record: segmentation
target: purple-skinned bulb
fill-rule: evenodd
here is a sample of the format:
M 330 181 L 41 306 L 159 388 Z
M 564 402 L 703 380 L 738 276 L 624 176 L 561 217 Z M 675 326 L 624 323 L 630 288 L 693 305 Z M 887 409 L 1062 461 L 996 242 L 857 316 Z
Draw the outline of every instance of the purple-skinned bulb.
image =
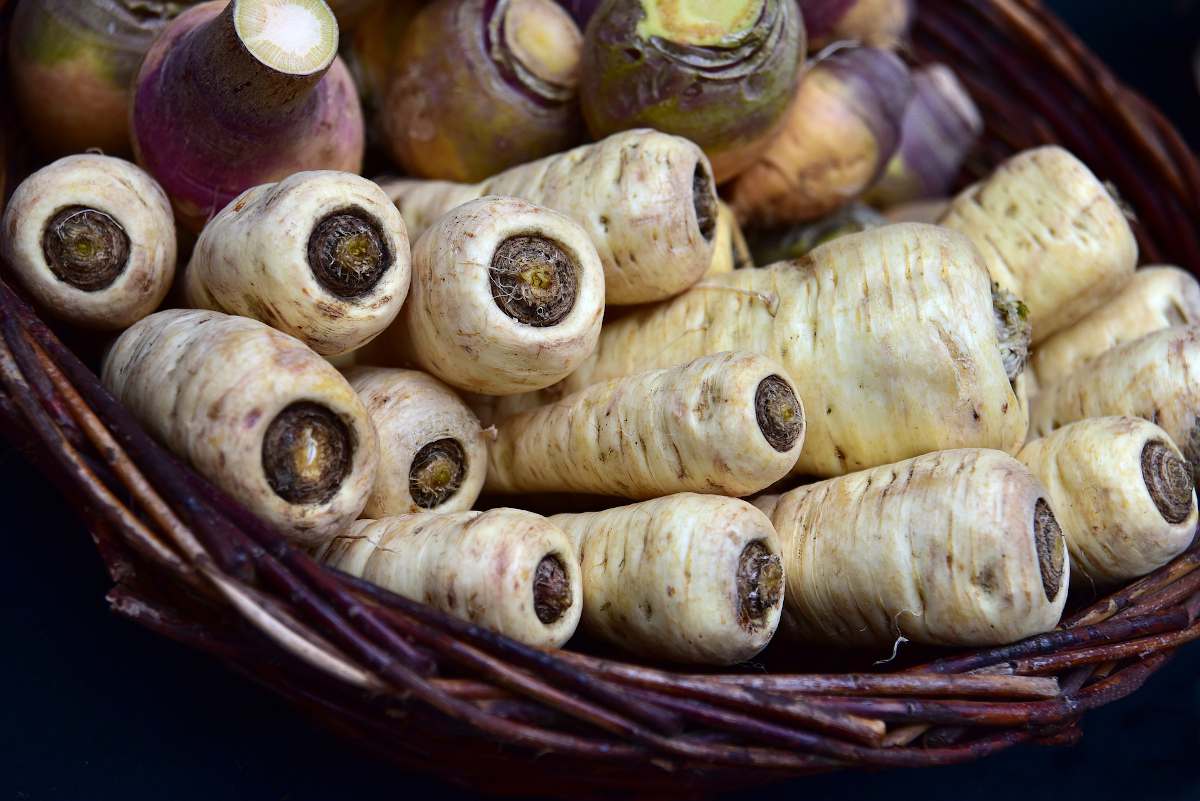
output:
M 236 0 L 198 4 L 174 20 L 151 47 L 138 75 L 131 116 L 134 151 L 139 162 L 158 180 L 170 197 L 181 225 L 196 233 L 207 220 L 248 187 L 277 181 L 299 171 L 322 169 L 359 172 L 363 160 L 364 132 L 361 105 L 349 72 L 337 55 L 338 27 L 332 12 L 322 0 Z
M 941 64 L 934 64 L 913 72 L 914 94 L 905 112 L 902 127 L 900 147 L 877 184 L 867 195 L 867 200 L 877 206 L 888 207 L 915 200 L 940 196 L 949 192 L 966 158 L 984 128 L 982 117 L 966 89 L 951 69 Z
M 913 89 L 907 68 L 895 55 L 886 50 L 850 46 L 833 51 L 809 65 L 778 136 L 770 144 L 758 162 L 741 174 L 728 188 L 727 200 L 745 227 L 781 226 L 822 218 L 860 197 L 878 178 L 899 144 L 902 117 Z

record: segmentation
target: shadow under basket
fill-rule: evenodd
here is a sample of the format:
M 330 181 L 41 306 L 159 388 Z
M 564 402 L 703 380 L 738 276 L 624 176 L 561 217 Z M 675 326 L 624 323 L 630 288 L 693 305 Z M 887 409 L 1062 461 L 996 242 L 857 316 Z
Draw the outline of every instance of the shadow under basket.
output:
M 5 435 L 50 476 L 83 514 L 116 584 L 108 598 L 115 610 L 162 634 L 208 652 L 289 699 L 345 736 L 405 766 L 496 793 L 547 796 L 611 795 L 695 797 L 836 769 L 926 766 L 971 761 L 1023 742 L 1062 744 L 1078 739 L 1081 714 L 1133 693 L 1184 643 L 1200 636 L 1200 545 L 1152 575 L 1068 616 L 1057 631 L 1009 646 L 936 658 L 920 666 L 876 668 L 877 673 L 769 673 L 688 674 L 648 668 L 583 654 L 532 649 L 317 565 L 158 446 L 9 286 L 0 282 L 0 424 Z M 1035 0 L 923 0 L 908 55 L 916 62 L 944 61 L 958 70 L 987 119 L 987 132 L 962 180 L 976 178 L 1014 151 L 1045 143 L 1060 142 L 1114 184 L 1131 210 L 1144 263 L 1165 262 L 1200 271 L 1200 167 L 1182 139 L 1156 109 L 1125 87 Z

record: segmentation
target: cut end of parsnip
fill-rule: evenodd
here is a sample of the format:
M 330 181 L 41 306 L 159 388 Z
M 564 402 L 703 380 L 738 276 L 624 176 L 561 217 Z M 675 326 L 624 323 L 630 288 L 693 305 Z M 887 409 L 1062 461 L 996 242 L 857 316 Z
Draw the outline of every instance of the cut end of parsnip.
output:
M 281 73 L 300 76 L 319 72 L 329 67 L 337 53 L 339 33 L 335 16 L 323 0 L 234 0 L 234 25 L 239 38 L 254 57 L 267 66 Z
M 562 559 L 556 554 L 549 554 L 541 559 L 535 571 L 533 588 L 535 614 L 544 625 L 551 625 L 558 621 L 565 614 L 572 604 L 572 590 L 568 571 Z
M 55 276 L 62 281 L 85 292 L 95 292 L 109 287 L 125 269 L 128 264 L 131 246 L 129 236 L 119 222 L 107 212 L 82 206 L 70 206 L 59 210 L 47 223 L 42 234 L 42 251 L 47 264 Z
M 394 259 L 379 221 L 361 209 L 349 208 L 328 214 L 314 227 L 309 239 L 307 254 L 310 269 L 319 283 L 333 294 L 342 299 L 352 299 L 370 293 L 392 265 Z
M 1056 598 L 1062 585 L 1066 545 L 1061 529 L 1048 503 L 1043 499 L 1038 499 L 1035 504 L 1034 517 L 1034 534 L 1043 588 L 1047 599 L 1052 600 Z
M 556 325 L 566 318 L 574 307 L 578 290 L 580 268 L 575 258 L 557 242 L 540 235 L 531 234 L 508 237 L 494 251 L 489 274 L 493 299 L 504 314 L 522 323 L 536 327 L 547 327 Z
M 699 230 L 705 241 L 711 242 L 716 232 L 719 209 L 717 196 L 713 179 L 703 164 L 698 162 L 693 173 L 693 202 L 696 219 Z
M 746 630 L 758 629 L 770 616 L 771 612 L 780 602 L 783 591 L 783 569 L 779 555 L 772 553 L 764 541 L 756 540 L 746 544 L 739 558 L 737 577 L 737 588 L 739 603 L 739 624 Z
M 323 405 L 310 402 L 298 402 L 290 405 L 280 412 L 267 428 L 262 447 L 262 464 L 268 483 L 276 494 L 289 503 L 300 505 L 325 503 L 335 495 L 350 472 L 353 459 L 353 440 L 349 429 L 341 417 Z
M 409 492 L 416 505 L 424 509 L 435 509 L 453 497 L 462 485 L 467 473 L 467 458 L 465 449 L 460 442 L 451 438 L 444 438 L 430 443 L 422 447 L 414 456 L 409 471 Z
M 805 422 L 803 408 L 792 387 L 785 379 L 778 375 L 772 375 L 763 379 L 756 388 L 755 407 L 758 425 L 769 444 L 777 451 L 782 453 L 789 451 L 804 434 Z
M 1183 523 L 1191 514 L 1193 507 L 1193 473 L 1189 464 L 1177 456 L 1173 449 L 1161 441 L 1153 440 L 1146 443 L 1141 453 L 1141 468 L 1146 487 L 1159 512 L 1168 523 L 1175 525 Z

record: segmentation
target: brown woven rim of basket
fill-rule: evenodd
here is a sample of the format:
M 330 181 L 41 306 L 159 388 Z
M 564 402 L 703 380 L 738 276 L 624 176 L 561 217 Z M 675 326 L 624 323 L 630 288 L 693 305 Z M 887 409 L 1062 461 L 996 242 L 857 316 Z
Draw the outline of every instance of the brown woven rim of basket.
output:
M 957 655 L 890 673 L 697 675 L 660 671 L 579 654 L 534 650 L 315 564 L 154 443 L 20 298 L 0 281 L 0 424 L 4 433 L 52 478 L 84 515 L 116 584 L 108 598 L 115 609 L 147 627 L 213 654 L 285 696 L 364 746 L 409 766 L 500 792 L 576 796 L 621 788 L 645 795 L 700 795 L 848 766 L 921 766 L 970 761 L 1022 742 L 1067 743 L 1077 739 L 1080 714 L 1132 693 L 1182 644 L 1200 636 L 1200 544 L 1156 573 L 1070 616 L 1057 631 L 1010 646 Z M 915 62 L 944 61 L 958 68 L 984 111 L 989 133 L 971 167 L 980 173 L 1016 149 L 1060 141 L 1115 184 L 1133 209 L 1144 261 L 1169 261 L 1199 270 L 1200 166 L 1173 128 L 1148 103 L 1126 89 L 1034 0 L 923 0 L 911 54 Z

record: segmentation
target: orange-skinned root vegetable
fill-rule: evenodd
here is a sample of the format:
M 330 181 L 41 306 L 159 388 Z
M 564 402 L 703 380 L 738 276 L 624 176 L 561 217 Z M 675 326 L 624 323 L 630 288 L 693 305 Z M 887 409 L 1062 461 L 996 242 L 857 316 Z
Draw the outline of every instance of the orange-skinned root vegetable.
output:
M 327 4 L 334 13 L 340 29 L 346 32 L 354 29 L 375 6 L 384 6 L 392 4 L 393 0 L 327 0 Z
M 741 496 L 760 491 L 789 474 L 799 456 L 804 437 L 804 408 L 780 367 L 768 359 L 751 353 L 725 352 L 676 366 L 593 385 L 556 403 L 503 420 L 488 451 L 487 491 L 503 493 L 576 492 L 645 499 L 689 491 Z
M 591 17 L 586 30 L 580 96 L 583 113 L 592 134 L 598 138 L 629 128 L 648 127 L 685 137 L 699 145 L 708 155 L 717 183 L 727 181 L 753 163 L 777 129 L 794 94 L 805 55 L 804 28 L 794 0 L 714 0 L 686 3 L 669 0 L 606 0 Z
M 860 232 L 885 225 L 887 220 L 872 208 L 860 203 L 853 203 L 824 218 L 808 223 L 803 223 L 781 228 L 751 229 L 747 239 L 755 263 L 767 265 L 802 257 L 821 245 L 843 236 Z
M 1146 419 L 1160 426 L 1180 448 L 1189 462 L 1200 464 L 1200 325 L 1172 327 L 1149 334 L 1106 351 L 1066 377 L 1051 384 L 1042 385 L 1030 404 L 1031 436 L 1044 436 L 1068 423 L 1092 417 L 1131 416 Z
M 396 48 L 408 25 L 423 6 L 422 0 L 376 0 L 363 14 L 348 40 L 344 35 L 342 56 L 354 76 L 368 121 L 368 134 L 372 146 L 382 141 L 378 115 L 383 103 L 388 83 L 394 71 L 396 60 L 404 55 Z
M 517 509 L 493 509 L 488 511 L 434 512 L 357 521 L 315 554 L 318 561 L 512 638 L 536 647 L 555 648 L 564 644 L 575 632 L 583 605 L 579 565 L 568 537 L 543 517 Z
M 1182 553 L 1191 542 L 1196 529 L 1197 515 L 1192 469 L 1165 431 L 1148 421 L 1130 417 L 1107 417 L 1081 420 L 1028 443 L 1016 456 L 1042 481 L 1067 542 L 1075 584 L 1109 586 L 1148 574 Z
M 820 218 L 856 199 L 876 181 L 898 147 L 902 116 L 912 90 L 908 70 L 896 56 L 884 50 L 847 46 L 809 64 L 780 131 L 757 160 L 730 185 L 727 199 L 742 222 L 765 226 L 790 224 Z
M 1200 323 L 1200 285 L 1192 274 L 1173 266 L 1152 266 L 1137 270 L 1118 293 L 1071 326 L 1060 331 L 1039 345 L 1029 363 L 1040 383 L 1050 384 L 1067 376 L 1093 358 L 1112 348 L 1153 332 L 1174 326 Z
M 247 188 L 280 180 L 297 171 L 324 169 L 360 172 L 364 145 L 362 110 L 349 71 L 336 55 L 339 37 L 335 18 L 322 0 L 234 0 L 230 3 L 210 2 L 189 9 L 171 22 L 151 47 L 138 75 L 131 117 L 134 148 L 139 161 L 165 186 L 183 226 L 197 233 L 207 220 Z
M 983 130 L 983 119 L 968 92 L 951 69 L 943 64 L 933 64 L 912 73 L 913 94 L 903 116 L 899 149 L 886 168 L 883 175 L 866 196 L 873 205 L 890 206 L 918 199 L 941 196 L 949 192 L 967 156 Z
M 365 367 L 352 367 L 343 373 L 362 400 L 379 436 L 380 454 L 379 474 L 363 515 L 372 518 L 429 511 L 449 512 L 470 510 L 481 490 L 487 468 L 488 450 L 478 419 L 450 388 L 433 377 L 419 371 Z
M 129 154 L 129 109 L 132 81 L 152 41 L 169 20 L 193 3 L 146 0 L 21 0 L 12 19 L 9 46 L 10 82 L 25 127 L 40 152 L 56 156 L 97 148 L 112 156 Z
M 718 201 L 718 210 L 712 262 L 704 275 L 708 276 L 729 272 L 754 265 L 743 233 L 731 209 L 724 202 Z
M 684 493 L 599 512 L 555 515 L 549 519 L 572 540 L 580 560 L 584 598 L 581 631 L 643 658 L 680 663 L 730 665 L 750 659 L 767 645 L 777 628 L 783 603 L 784 579 L 777 536 L 766 517 L 749 503 L 729 497 Z
M 338 355 L 363 346 L 390 325 L 401 309 L 410 283 L 410 248 L 403 220 L 385 193 L 373 182 L 351 173 L 328 171 L 299 172 L 278 183 L 252 187 L 229 204 L 202 231 L 185 274 L 186 305 L 254 318 L 300 339 L 321 355 Z
M 685 139 L 642 129 L 614 135 L 604 140 L 508 170 L 478 184 L 392 179 L 380 183 L 400 208 L 412 237 L 418 237 L 446 212 L 472 199 L 488 195 L 517 197 L 562 213 L 581 225 L 593 242 L 604 267 L 607 304 L 648 303 L 675 295 L 694 284 L 711 265 L 717 221 L 717 200 L 708 163 L 701 150 Z
M 906 35 L 915 13 L 914 0 L 798 0 L 813 49 L 818 50 L 836 42 L 848 40 L 886 49 L 896 49 Z
M 396 49 L 399 54 L 382 100 L 381 121 L 388 150 L 408 174 L 458 181 L 479 181 L 510 167 L 563 150 L 579 142 L 582 134 L 577 97 L 582 35 L 570 16 L 552 0 L 439 0 L 423 9 L 408 25 Z
M 1019 377 L 1022 363 L 1013 359 L 1006 370 L 1004 353 L 1022 350 L 1029 331 L 1000 323 L 1010 317 L 1011 302 L 994 296 L 978 253 L 963 236 L 932 226 L 905 223 L 853 234 L 823 245 L 801 260 L 707 278 L 681 297 L 632 313 L 605 325 L 594 355 L 562 383 L 545 392 L 496 402 L 492 419 L 497 420 L 596 383 L 729 350 L 757 352 L 781 364 L 805 406 L 807 430 L 796 471 L 816 476 L 832 476 L 951 447 L 991 447 L 1015 452 L 1026 439 L 1026 412 L 1009 382 Z M 1002 343 L 998 332 L 1004 329 L 1009 339 Z
M 119 158 L 88 154 L 65 157 L 37 171 L 16 188 L 0 224 L 0 255 L 30 294 L 53 315 L 83 327 L 110 330 L 125 328 L 154 311 L 170 288 L 176 268 L 176 232 L 170 205 L 161 187 L 141 169 Z
M 802 640 L 836 645 L 892 649 L 899 637 L 926 644 L 976 646 L 1007 643 L 1050 630 L 1057 624 L 1066 601 L 1070 568 L 1062 533 L 1052 511 L 1051 500 L 1029 470 L 1011 456 L 993 450 L 963 449 L 937 452 L 806 486 L 757 502 L 777 529 L 787 578 L 783 631 Z
M 955 197 L 940 224 L 967 235 L 977 245 L 996 283 L 1023 299 L 1029 310 L 1035 345 L 1075 322 L 1115 293 L 1136 268 L 1137 243 L 1118 202 L 1082 162 L 1061 147 L 1047 146 L 1021 152 L 1000 165 L 990 177 Z
M 414 246 L 412 288 L 397 323 L 384 337 L 413 364 L 460 389 L 495 395 L 515 394 L 548 386 L 564 378 L 592 353 L 603 319 L 604 275 L 595 248 L 581 227 L 565 216 L 511 197 L 485 197 L 456 208 L 423 233 Z
M 105 385 L 153 436 L 261 518 L 280 528 L 295 544 L 308 547 L 326 542 L 359 515 L 372 489 L 378 465 L 377 437 L 362 402 L 336 369 L 297 340 L 256 321 L 205 310 L 169 310 L 150 315 L 120 335 L 105 359 L 101 376 Z

